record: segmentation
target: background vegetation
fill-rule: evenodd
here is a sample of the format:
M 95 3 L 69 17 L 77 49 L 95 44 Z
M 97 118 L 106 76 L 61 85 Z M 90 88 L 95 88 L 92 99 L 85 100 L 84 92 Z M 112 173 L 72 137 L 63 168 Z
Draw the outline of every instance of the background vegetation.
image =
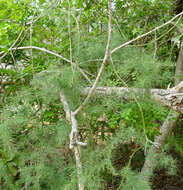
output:
M 83 89 L 93 84 L 104 57 L 107 40 L 108 5 L 106 0 L 89 1 L 83 0 L 68 1 L 24 0 L 0 0 L 0 7 L 0 123 L 0 189 L 13 190 L 70 190 L 77 189 L 78 181 L 73 151 L 69 149 L 69 137 L 71 126 L 66 117 L 59 95 L 60 91 L 64 92 L 71 110 L 75 110 L 83 101 L 85 97 L 82 94 Z M 124 98 L 114 96 L 108 97 L 97 95 L 93 96 L 77 117 L 78 122 L 79 138 L 82 142 L 87 142 L 87 147 L 80 147 L 81 161 L 83 165 L 82 180 L 86 190 L 114 189 L 135 190 L 151 189 L 151 185 L 141 177 L 141 171 L 147 151 L 151 145 L 150 141 L 154 141 L 155 136 L 160 134 L 159 130 L 169 111 L 157 103 L 146 94 L 138 99 L 132 92 L 132 100 L 128 101 Z M 98 86 L 108 86 L 142 88 L 165 88 L 174 86 L 175 63 L 178 55 L 182 34 L 178 32 L 183 29 L 182 17 L 178 17 L 174 22 L 115 52 L 108 61 Z M 112 5 L 112 17 L 113 31 L 111 45 L 112 49 L 131 39 L 136 37 L 164 23 L 180 12 L 177 7 L 175 1 L 145 0 L 115 0 Z M 176 161 L 167 153 L 171 146 L 175 146 L 177 152 L 180 152 L 182 160 L 182 147 L 181 130 L 176 130 L 176 135 L 172 135 L 156 161 L 155 167 L 168 169 L 168 173 L 173 176 L 176 172 Z M 150 151 L 148 156 L 153 159 Z M 67 58 L 63 60 L 60 55 Z

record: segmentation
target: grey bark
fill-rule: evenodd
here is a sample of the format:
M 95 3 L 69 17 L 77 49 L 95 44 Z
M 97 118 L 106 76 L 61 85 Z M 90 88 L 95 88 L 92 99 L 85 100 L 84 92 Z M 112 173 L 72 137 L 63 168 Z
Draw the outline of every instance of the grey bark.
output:
M 180 49 L 178 59 L 176 64 L 175 79 L 175 84 L 178 84 L 182 81 L 183 77 L 182 79 L 183 71 L 183 45 Z
M 134 98 L 145 97 L 145 93 L 149 93 L 152 98 L 153 98 L 159 103 L 163 106 L 164 106 L 172 110 L 176 111 L 180 113 L 183 113 L 183 93 L 181 92 L 183 87 L 183 82 L 180 83 L 180 84 L 172 88 L 168 89 L 152 89 L 147 91 L 146 89 L 131 88 L 121 87 L 100 87 L 96 88 L 95 93 L 98 94 L 104 95 L 106 96 L 121 97 L 126 100 L 133 100 Z M 91 88 L 87 87 L 89 88 L 85 88 L 82 92 L 82 96 L 83 95 L 87 96 Z

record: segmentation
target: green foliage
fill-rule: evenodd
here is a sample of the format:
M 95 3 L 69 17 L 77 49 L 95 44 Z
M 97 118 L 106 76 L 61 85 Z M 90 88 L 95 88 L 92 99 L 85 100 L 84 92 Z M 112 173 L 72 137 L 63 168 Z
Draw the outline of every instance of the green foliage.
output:
M 152 102 L 140 102 L 140 106 L 143 112 L 143 119 L 139 109 L 138 104 L 131 102 L 125 104 L 120 114 L 124 122 L 127 126 L 133 126 L 138 129 L 141 130 L 144 128 L 142 120 L 144 120 L 145 126 L 146 136 L 147 134 L 149 138 L 153 140 L 155 135 L 158 135 L 159 133 L 159 127 L 165 119 L 167 115 L 167 110 L 166 110 L 157 104 Z
M 30 5 L 28 9 L 28 6 L 30 2 L 26 1 L 22 1 L 8 0 L 9 1 L 2 0 L 0 3 L 0 41 L 1 45 L 0 46 L 0 50 L 2 50 L 7 51 L 10 46 L 14 43 L 14 40 L 18 35 L 20 31 L 25 29 L 23 26 L 23 24 L 26 18 L 29 17 L 32 11 Z
M 32 80 L 32 85 L 34 85 L 36 89 L 37 87 L 38 92 L 44 100 L 48 103 L 54 100 L 58 100 L 60 91 L 64 91 L 63 92 L 66 96 L 70 104 L 71 108 L 72 108 L 76 107 L 79 103 L 79 97 L 80 91 L 82 88 L 82 83 L 80 82 L 79 75 L 77 68 L 73 67 L 73 68 L 65 66 L 54 66 L 47 70 L 42 72 L 35 76 L 33 82 Z
M 132 170 L 128 167 L 124 167 L 121 172 L 122 175 L 126 177 L 126 181 L 124 185 L 121 187 L 117 189 L 122 190 L 126 190 L 130 189 L 128 190 L 138 189 L 136 190 L 144 189 L 151 190 L 151 188 L 148 183 L 144 180 L 144 181 L 139 179 L 142 179 L 140 178 L 141 176 L 135 172 L 131 171 Z
M 163 152 L 162 152 L 160 156 L 161 156 L 161 159 L 159 159 L 157 165 L 157 169 L 166 168 L 167 168 L 168 172 L 167 170 L 168 175 L 172 176 L 176 174 L 177 168 L 176 164 L 176 160 L 174 160 L 171 156 L 166 154 Z
M 66 95 L 71 109 L 76 109 L 83 101 L 81 94 L 82 88 L 90 85 L 83 77 L 78 68 L 79 66 L 83 71 L 93 82 L 104 57 L 107 38 L 107 1 L 61 1 L 57 6 L 54 1 L 29 1 L 2 0 L 0 4 L 0 50 L 9 54 L 0 61 L 6 66 L 0 69 L 0 74 L 2 85 L 0 117 L 0 189 L 57 190 L 70 190 L 77 189 L 77 173 L 73 154 L 69 148 L 69 134 L 72 126 L 65 120 L 65 114 L 59 96 L 60 90 Z M 137 100 L 138 95 L 132 93 L 130 102 L 115 96 L 110 99 L 103 96 L 96 96 L 92 98 L 81 114 L 77 116 L 80 140 L 87 142 L 87 147 L 80 150 L 83 167 L 82 179 L 87 190 L 100 189 L 121 189 L 125 190 L 138 189 L 151 189 L 145 180 L 139 180 L 143 176 L 139 173 L 144 161 L 143 149 L 148 149 L 145 140 L 145 135 L 152 140 L 159 134 L 159 128 L 166 116 L 168 111 L 155 103 L 150 97 L 148 93 L 143 93 L 141 99 Z M 168 26 L 164 29 L 157 31 L 158 39 L 154 39 L 154 34 L 116 52 L 108 61 L 99 85 L 104 86 L 118 86 L 145 88 L 166 88 L 170 82 L 173 86 L 174 65 L 171 60 L 175 55 L 175 46 L 171 47 L 170 40 L 175 44 L 183 35 L 173 36 L 174 31 L 168 32 L 170 28 Z M 172 0 L 163 3 L 158 0 L 152 2 L 144 0 L 134 1 L 117 1 L 113 5 L 113 24 L 112 49 L 126 41 L 143 33 L 164 22 L 173 15 L 170 9 L 172 5 Z M 32 45 L 46 48 L 71 59 L 75 64 L 69 64 L 57 57 L 37 50 L 16 50 L 8 53 L 8 50 L 16 40 L 21 30 L 23 35 L 14 46 L 27 46 Z M 175 173 L 175 162 L 163 152 L 158 162 L 155 162 L 154 167 L 168 167 L 170 175 Z M 158 46 L 157 59 L 153 59 L 155 40 Z M 38 19 L 31 27 L 28 23 Z M 153 155 L 149 152 L 149 159 L 153 160 Z M 166 59 L 161 57 L 167 53 Z M 181 148 L 181 139 L 178 140 Z M 181 23 L 177 25 L 182 28 Z
M 121 126 L 121 127 L 116 136 L 110 139 L 106 144 L 104 148 L 100 147 L 95 150 L 89 153 L 87 149 L 85 152 L 84 150 L 83 155 L 85 159 L 83 162 L 84 162 L 84 167 L 86 163 L 88 167 L 85 167 L 84 174 L 84 178 L 87 183 L 86 182 L 86 187 L 89 189 L 93 189 L 95 185 L 99 189 L 104 189 L 107 187 L 107 183 L 111 180 L 108 179 L 112 179 L 118 176 L 119 177 L 120 175 L 115 169 L 113 165 L 113 151 L 116 147 L 117 145 L 122 143 L 125 142 L 130 142 L 132 135 L 136 140 L 137 138 L 137 143 L 141 145 L 143 143 L 143 139 L 140 137 L 138 132 L 132 128 L 127 129 Z M 104 184 L 102 183 L 103 179 L 104 177 L 105 179 Z
M 117 55 L 114 55 L 114 61 L 115 67 L 113 64 L 111 69 L 109 65 L 109 69 L 108 73 L 106 70 L 107 75 L 110 75 L 103 79 L 109 81 L 114 81 L 117 85 L 118 86 L 124 86 L 124 82 L 125 83 L 130 86 L 132 85 L 137 87 L 144 88 L 155 88 L 164 87 L 166 88 L 168 84 L 169 84 L 173 77 L 172 70 L 173 72 L 173 66 L 171 62 L 167 60 L 165 62 L 161 63 L 157 61 L 153 60 L 151 55 L 148 55 L 142 52 L 142 50 L 137 48 L 126 48 L 122 50 L 121 49 L 121 53 Z M 115 62 L 115 60 L 123 60 L 122 62 L 118 61 Z M 118 74 L 118 77 L 115 77 L 116 73 Z M 117 82 L 112 78 L 116 78 Z
M 172 150 L 173 148 L 176 153 L 178 157 L 179 156 L 182 161 L 183 159 L 183 148 L 182 133 L 182 117 L 180 117 L 177 123 L 177 127 L 173 129 L 172 134 L 169 138 L 168 141 L 168 145 L 171 147 L 173 147 Z
M 68 134 L 70 130 L 70 126 L 65 120 L 61 119 L 54 122 L 40 113 L 45 109 L 47 109 L 47 105 L 42 102 L 42 106 L 37 110 L 35 103 L 34 92 L 27 93 L 28 89 L 25 90 L 27 91 L 19 92 L 19 97 L 15 97 L 14 103 L 4 109 L 1 115 L 1 138 L 1 167 L 4 173 L 1 173 L 0 180 L 5 189 L 19 189 L 26 185 L 28 189 L 61 189 L 58 187 L 68 183 L 69 178 L 62 176 L 75 171 L 72 165 L 67 165 L 67 162 L 62 155 L 69 154 L 68 148 L 66 144 L 68 140 Z M 60 179 L 56 182 L 52 183 L 55 178 Z

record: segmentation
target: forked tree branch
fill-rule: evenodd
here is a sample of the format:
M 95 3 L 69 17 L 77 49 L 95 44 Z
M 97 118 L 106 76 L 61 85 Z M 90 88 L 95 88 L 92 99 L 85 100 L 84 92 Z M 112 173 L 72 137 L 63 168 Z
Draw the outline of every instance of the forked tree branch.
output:
M 65 110 L 67 121 L 68 119 L 72 126 L 72 129 L 70 135 L 70 146 L 71 150 L 73 148 L 74 150 L 76 163 L 78 178 L 78 186 L 79 190 L 84 190 L 84 185 L 81 179 L 82 173 L 82 166 L 80 158 L 79 149 L 79 145 L 81 145 L 85 146 L 87 144 L 78 141 L 78 123 L 76 117 L 76 116 L 83 108 L 90 98 L 96 88 L 96 86 L 101 76 L 110 53 L 110 44 L 112 32 L 112 25 L 111 8 L 112 0 L 109 0 L 108 3 L 109 21 L 109 29 L 108 42 L 107 44 L 105 56 L 101 67 L 99 71 L 98 75 L 92 88 L 84 102 L 75 112 L 72 112 L 70 108 L 66 98 L 63 92 L 61 90 L 60 95 L 60 100 L 63 104 L 64 112 Z M 69 60 L 69 61 L 71 64 L 73 63 Z
M 84 184 L 83 184 L 81 179 L 82 171 L 82 165 L 80 159 L 79 149 L 78 145 L 86 146 L 86 143 L 79 142 L 78 139 L 78 123 L 75 117 L 70 109 L 68 102 L 63 92 L 61 90 L 60 95 L 60 101 L 62 102 L 64 110 L 66 114 L 66 119 L 71 123 L 72 129 L 70 135 L 70 149 L 74 149 L 75 158 L 76 162 L 77 171 L 78 179 L 78 186 L 79 190 L 84 190 Z

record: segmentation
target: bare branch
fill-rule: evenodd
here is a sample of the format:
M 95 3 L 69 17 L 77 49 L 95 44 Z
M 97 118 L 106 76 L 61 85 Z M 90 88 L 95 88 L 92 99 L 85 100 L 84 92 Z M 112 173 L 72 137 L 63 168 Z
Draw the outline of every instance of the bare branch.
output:
M 75 156 L 76 162 L 77 171 L 78 179 L 78 186 L 79 190 L 84 190 L 84 186 L 81 180 L 82 170 L 82 165 L 81 164 L 79 151 L 78 147 L 75 146 L 74 149 Z
M 16 44 L 18 42 L 22 35 L 24 30 L 21 30 L 21 31 L 18 36 L 14 43 L 12 45 L 9 49 L 9 50 L 13 50 L 12 49 Z
M 89 100 L 93 94 L 101 77 L 104 70 L 105 66 L 107 62 L 107 60 L 110 55 L 110 48 L 112 33 L 112 1 L 110 0 L 108 2 L 108 14 L 109 18 L 108 25 L 108 41 L 107 43 L 105 55 L 101 66 L 99 70 L 98 74 L 93 85 L 90 90 L 86 98 L 82 104 L 74 111 L 74 115 L 76 115 L 82 110 Z
M 72 127 L 72 129 L 70 135 L 70 149 L 74 149 L 76 163 L 78 178 L 78 184 L 79 190 L 84 190 L 84 186 L 81 180 L 82 170 L 82 165 L 80 159 L 79 149 L 78 145 L 85 146 L 86 146 L 86 143 L 80 142 L 78 140 L 78 123 L 75 117 L 70 109 L 69 105 L 65 96 L 63 92 L 60 92 L 60 100 L 63 104 L 64 110 L 66 113 L 66 119 L 71 123 Z
M 112 54 L 118 50 L 136 41 L 154 32 L 160 29 L 161 28 L 162 28 L 169 24 L 172 24 L 173 21 L 180 16 L 182 16 L 183 14 L 183 12 L 182 12 L 178 14 L 171 19 L 165 23 L 157 27 L 156 27 L 153 29 L 149 31 L 148 32 L 141 35 L 123 44 L 115 48 L 111 51 L 111 55 Z
M 65 61 L 71 64 L 73 64 L 73 62 L 72 62 L 68 59 L 63 56 L 56 53 L 52 51 L 48 50 L 44 48 L 42 48 L 35 46 L 26 46 L 22 47 L 18 47 L 12 48 L 12 50 L 16 50 L 31 49 L 36 49 L 50 54 L 60 58 Z
M 25 46 L 23 47 L 16 47 L 11 49 L 13 50 L 17 50 L 30 49 L 34 49 L 39 50 L 44 52 L 55 56 L 60 58 L 65 61 L 73 65 L 76 63 L 73 62 L 61 55 L 52 51 L 48 50 L 44 48 L 42 48 L 35 46 Z M 82 74 L 88 82 L 91 82 L 87 75 L 86 75 L 82 69 L 78 67 L 78 69 Z

